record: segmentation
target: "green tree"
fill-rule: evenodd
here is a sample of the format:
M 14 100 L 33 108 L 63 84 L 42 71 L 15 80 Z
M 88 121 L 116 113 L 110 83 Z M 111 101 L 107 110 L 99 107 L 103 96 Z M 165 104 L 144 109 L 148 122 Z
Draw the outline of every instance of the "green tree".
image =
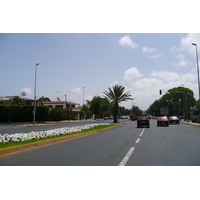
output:
M 182 108 L 189 108 L 189 109 L 195 105 L 196 100 L 195 100 L 193 91 L 188 88 L 182 87 L 175 87 L 177 88 L 173 88 L 167 91 L 170 93 L 170 101 L 173 103 L 177 102 L 181 102 Z
M 188 88 L 182 87 L 176 87 L 171 89 L 170 90 L 169 88 L 168 93 L 164 94 L 159 100 L 154 101 L 153 105 L 152 103 L 151 105 L 147 111 L 149 113 L 156 113 L 156 115 L 160 114 L 160 108 L 163 107 L 168 107 L 169 109 L 169 115 L 182 115 L 183 112 L 188 110 L 196 104 L 196 100 L 195 100 L 193 91 Z
M 79 113 L 82 115 L 80 115 L 82 119 L 86 119 L 87 121 L 87 119 L 92 117 L 92 111 L 90 110 L 89 103 L 90 101 L 87 100 L 87 102 L 86 100 L 87 104 L 84 104 L 81 110 L 83 112 Z
M 112 104 L 112 110 L 114 121 L 114 123 L 118 123 L 117 116 L 119 112 L 119 103 L 124 102 L 122 101 L 133 100 L 133 98 L 131 98 L 131 96 L 130 91 L 125 92 L 125 87 L 121 85 L 115 85 L 111 88 L 108 88 L 108 91 L 104 91 L 105 96 Z
M 120 114 L 123 115 L 129 115 L 130 114 L 130 110 L 125 108 L 126 107 L 121 106 L 123 107 L 119 106 Z
M 21 105 L 22 104 L 22 100 L 19 96 L 15 96 L 14 98 L 13 96 L 12 103 L 10 104 L 15 105 L 13 104 L 17 105 Z
M 87 99 L 87 104 L 90 111 L 94 114 L 95 114 L 95 118 L 99 118 L 103 117 L 104 113 L 104 112 L 109 111 L 110 111 L 110 101 L 109 103 L 108 99 L 100 97 L 101 96 L 94 96 L 91 101 L 88 101 Z
M 142 115 L 142 110 L 139 109 L 139 107 L 134 105 L 133 107 L 132 105 L 132 110 L 134 115 L 137 116 Z
M 51 100 L 47 97 L 42 96 L 42 98 L 41 96 L 38 100 L 37 98 L 37 101 L 44 102 L 50 102 Z
M 179 116 L 182 115 L 181 102 L 175 102 L 173 105 L 172 109 L 173 113 L 173 115 Z
M 146 113 L 150 114 L 154 116 L 158 116 L 160 113 L 160 100 L 155 100 L 146 111 Z
M 95 118 L 100 118 L 100 117 L 102 114 L 103 102 L 103 98 L 99 96 L 94 96 L 92 100 L 91 101 L 87 101 L 87 103 L 89 107 L 89 108 L 94 115 L 95 113 Z

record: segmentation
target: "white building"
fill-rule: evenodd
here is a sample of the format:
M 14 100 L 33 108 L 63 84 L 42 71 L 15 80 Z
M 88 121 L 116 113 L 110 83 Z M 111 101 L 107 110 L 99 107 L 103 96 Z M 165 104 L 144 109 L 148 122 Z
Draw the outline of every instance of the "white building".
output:
M 62 108 L 65 109 L 67 107 L 72 109 L 72 111 L 81 111 L 82 106 L 81 108 L 80 104 L 72 102 L 62 101 L 53 101 L 51 102 L 42 102 L 42 103 L 44 106 L 48 106 L 50 109 L 56 107 Z

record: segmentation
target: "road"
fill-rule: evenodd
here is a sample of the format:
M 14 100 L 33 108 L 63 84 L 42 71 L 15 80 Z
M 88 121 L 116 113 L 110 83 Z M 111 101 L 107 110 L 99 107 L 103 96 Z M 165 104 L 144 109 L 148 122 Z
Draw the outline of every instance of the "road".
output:
M 129 121 L 125 124 L 115 128 L 87 136 L 76 139 L 43 146 L 0 156 L 0 165 L 3 166 L 121 166 L 196 166 L 200 166 L 200 132 L 199 128 L 182 124 L 178 125 L 171 125 L 168 127 L 156 127 L 156 120 L 152 119 L 151 121 L 150 128 L 136 128 L 136 122 Z

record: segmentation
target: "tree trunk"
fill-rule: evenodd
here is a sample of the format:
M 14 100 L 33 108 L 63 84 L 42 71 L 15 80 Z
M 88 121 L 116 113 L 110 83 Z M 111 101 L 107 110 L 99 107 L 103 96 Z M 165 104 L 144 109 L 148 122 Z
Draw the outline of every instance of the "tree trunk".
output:
M 115 103 L 113 113 L 113 119 L 114 119 L 113 123 L 118 123 L 117 114 L 118 116 L 118 103 Z

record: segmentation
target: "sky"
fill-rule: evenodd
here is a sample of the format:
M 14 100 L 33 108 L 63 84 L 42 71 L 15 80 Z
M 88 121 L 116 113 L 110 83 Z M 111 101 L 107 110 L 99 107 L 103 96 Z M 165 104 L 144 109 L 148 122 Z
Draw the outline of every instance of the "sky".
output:
M 182 86 L 193 90 L 195 98 L 198 99 L 197 65 L 196 56 L 196 47 L 190 44 L 195 43 L 200 46 L 200 34 L 189 33 L 0 33 L 0 65 L 3 72 L 0 81 L 1 86 L 0 96 L 7 96 L 20 95 L 23 91 L 27 93 L 26 98 L 34 98 L 35 65 L 38 63 L 37 69 L 36 94 L 37 98 L 43 96 L 48 97 L 53 101 L 57 100 L 57 97 L 65 101 L 65 94 L 68 101 L 72 101 L 82 105 L 83 101 L 90 100 L 95 96 L 103 96 L 104 91 L 116 84 L 122 85 L 126 87 L 126 91 L 129 91 L 135 100 L 122 103 L 120 105 L 130 109 L 132 105 L 138 106 L 141 110 L 146 110 L 155 100 L 160 98 L 159 91 L 161 89 L 163 93 L 172 88 Z

